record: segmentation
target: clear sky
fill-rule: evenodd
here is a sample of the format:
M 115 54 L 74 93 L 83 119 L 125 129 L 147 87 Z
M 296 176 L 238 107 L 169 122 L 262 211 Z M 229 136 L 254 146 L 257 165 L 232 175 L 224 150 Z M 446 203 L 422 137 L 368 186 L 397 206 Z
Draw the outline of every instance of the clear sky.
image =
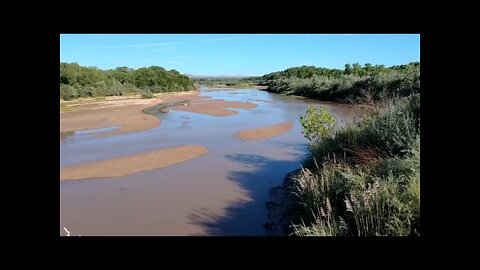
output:
M 173 69 L 185 74 L 204 75 L 262 75 L 296 66 L 311 65 L 322 67 L 343 69 L 346 63 L 360 63 L 383 64 L 387 66 L 405 64 L 415 61 L 420 61 L 420 34 L 415 34 L 127 34 L 60 34 L 60 62 L 75 62 L 84 66 L 95 66 L 101 69 L 108 69 L 124 66 L 132 68 L 146 67 L 154 65 L 163 67 L 168 70 Z

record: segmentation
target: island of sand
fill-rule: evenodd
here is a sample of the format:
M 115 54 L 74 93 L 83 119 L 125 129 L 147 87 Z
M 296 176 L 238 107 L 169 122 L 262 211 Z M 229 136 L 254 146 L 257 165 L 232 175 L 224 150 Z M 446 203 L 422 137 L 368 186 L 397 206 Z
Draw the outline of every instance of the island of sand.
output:
M 227 109 L 230 108 L 251 109 L 257 107 L 257 105 L 253 103 L 249 102 L 227 101 L 220 99 L 206 99 L 202 100 L 198 100 L 189 104 L 179 105 L 166 108 L 164 111 L 172 110 L 192 112 L 196 113 L 212 115 L 213 116 L 228 116 L 238 114 L 239 112 L 235 110 Z
M 65 167 L 60 172 L 60 181 L 93 178 L 102 178 L 123 176 L 145 171 L 155 170 L 153 169 L 168 167 L 203 155 L 208 152 L 207 148 L 201 146 L 189 145 L 183 145 L 183 146 L 164 148 L 149 152 L 120 157 L 99 161 L 76 165 Z
M 249 141 L 265 139 L 277 136 L 282 134 L 290 130 L 293 126 L 291 121 L 287 121 L 279 124 L 253 129 L 241 131 L 236 133 L 235 136 L 238 139 L 244 141 Z

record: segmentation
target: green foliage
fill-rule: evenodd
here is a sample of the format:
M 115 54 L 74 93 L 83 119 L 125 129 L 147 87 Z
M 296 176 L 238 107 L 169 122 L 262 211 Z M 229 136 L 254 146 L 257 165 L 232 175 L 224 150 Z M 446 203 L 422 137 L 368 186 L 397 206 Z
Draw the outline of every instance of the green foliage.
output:
M 119 96 L 127 94 L 136 94 L 140 93 L 144 97 L 150 97 L 152 92 L 154 93 L 172 91 L 182 91 L 195 89 L 193 83 L 187 76 L 182 75 L 176 70 L 167 71 L 161 67 L 155 66 L 135 70 L 127 67 L 121 67 L 111 70 L 101 70 L 95 67 L 83 67 L 75 63 L 60 63 L 60 97 L 65 100 L 68 100 L 81 97 L 108 96 Z M 150 94 L 145 93 L 150 92 Z
M 313 106 L 309 105 L 305 116 L 300 116 L 300 121 L 303 127 L 303 132 L 305 137 L 311 141 L 317 140 L 331 136 L 334 130 L 335 122 L 335 118 L 330 114 L 326 108 L 322 107 L 319 109 Z
M 77 97 L 78 96 L 78 92 L 76 88 L 74 86 L 68 85 L 61 85 L 60 88 L 60 98 L 64 99 L 65 100 L 70 100 Z
M 419 96 L 415 94 L 405 98 L 390 100 L 382 110 L 369 114 L 357 123 L 348 125 L 336 132 L 334 136 L 312 141 L 310 145 L 311 156 L 306 161 L 300 173 L 294 177 L 296 193 L 300 207 L 299 213 L 303 223 L 293 225 L 294 233 L 299 236 L 420 236 L 420 104 Z M 320 119 L 313 117 L 310 122 Z
M 152 93 L 148 91 L 143 92 L 141 94 L 141 98 L 144 99 L 150 99 L 155 98 L 155 95 Z
M 377 116 L 370 117 L 370 119 L 359 125 L 363 130 L 362 135 L 357 139 L 364 145 L 373 145 L 377 146 L 392 156 L 404 154 L 415 142 L 420 131 L 419 128 L 419 124 L 420 116 L 413 113 L 415 103 L 411 103 L 409 98 L 403 99 L 405 100 L 395 102 L 393 101 L 389 104 L 386 110 Z
M 278 93 L 299 95 L 327 100 L 346 100 L 352 102 L 362 102 L 362 93 L 367 93 L 371 96 L 373 100 L 379 100 L 386 97 L 407 96 L 420 92 L 420 62 L 414 62 L 407 65 L 397 66 L 386 68 L 382 65 L 372 65 L 368 63 L 363 67 L 357 63 L 352 65 L 346 64 L 344 70 L 321 68 L 317 68 L 313 66 L 306 66 L 290 68 L 283 71 L 270 73 L 261 77 L 260 84 L 269 86 L 267 91 Z

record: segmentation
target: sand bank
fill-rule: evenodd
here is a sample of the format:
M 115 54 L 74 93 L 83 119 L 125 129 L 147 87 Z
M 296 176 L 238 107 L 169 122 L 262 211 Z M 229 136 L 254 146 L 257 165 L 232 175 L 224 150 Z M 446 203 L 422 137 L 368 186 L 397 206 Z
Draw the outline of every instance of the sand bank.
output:
M 78 106 L 76 111 L 60 113 L 60 132 L 64 132 L 81 130 L 102 128 L 119 125 L 120 128 L 102 135 L 109 135 L 127 132 L 150 129 L 160 125 L 160 121 L 157 117 L 143 113 L 142 110 L 159 104 L 179 101 L 184 100 L 198 100 L 208 98 L 199 96 L 200 91 L 187 91 L 189 92 L 171 93 L 166 93 L 156 94 L 154 99 L 144 99 L 128 97 L 108 97 L 104 100 L 99 102 L 90 103 L 83 101 L 80 105 L 72 104 L 68 106 Z
M 76 165 L 66 167 L 60 171 L 60 181 L 90 178 L 96 178 L 115 177 L 128 175 L 144 171 L 149 171 L 154 169 L 167 167 L 198 157 L 207 153 L 208 151 L 206 147 L 191 145 L 181 146 L 161 149 L 149 152 L 126 156 L 119 157 L 111 159 Z
M 257 107 L 257 105 L 253 103 L 249 102 L 226 101 L 219 99 L 205 99 L 185 105 L 174 106 L 165 109 L 165 111 L 171 110 L 184 111 L 196 113 L 205 114 L 216 116 L 228 116 L 238 114 L 239 111 L 227 109 L 232 108 L 251 109 Z
M 284 133 L 290 130 L 293 126 L 291 121 L 288 121 L 278 124 L 264 127 L 260 128 L 252 129 L 239 132 L 236 133 L 235 136 L 238 139 L 245 141 L 259 140 L 274 137 Z

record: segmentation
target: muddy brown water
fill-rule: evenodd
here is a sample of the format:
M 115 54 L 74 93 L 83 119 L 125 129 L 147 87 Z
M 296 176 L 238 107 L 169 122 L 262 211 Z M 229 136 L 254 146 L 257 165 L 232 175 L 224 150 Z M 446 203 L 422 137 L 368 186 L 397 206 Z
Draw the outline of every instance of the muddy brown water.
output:
M 144 152 L 166 147 L 192 144 L 207 147 L 209 152 L 203 156 L 169 167 L 120 177 L 110 178 L 76 180 L 60 182 L 60 235 L 65 235 L 64 226 L 73 235 L 139 235 L 182 236 L 197 235 L 220 236 L 265 236 L 263 225 L 267 220 L 266 202 L 269 198 L 269 189 L 280 184 L 287 173 L 298 168 L 307 153 L 307 141 L 302 135 L 299 117 L 304 114 L 308 105 L 324 106 L 336 117 L 340 126 L 359 117 L 362 110 L 356 106 L 325 102 L 296 97 L 278 95 L 254 89 L 237 89 L 233 91 L 210 91 L 203 89 L 202 95 L 229 101 L 249 101 L 258 105 L 255 109 L 236 109 L 240 114 L 221 117 L 173 110 L 156 115 L 163 121 L 160 126 L 152 129 L 104 137 L 95 135 L 118 128 L 114 127 L 79 132 L 60 140 L 60 167 Z M 286 121 L 293 121 L 293 127 L 290 131 L 272 138 L 256 141 L 240 141 L 233 135 L 240 131 L 281 123 Z

